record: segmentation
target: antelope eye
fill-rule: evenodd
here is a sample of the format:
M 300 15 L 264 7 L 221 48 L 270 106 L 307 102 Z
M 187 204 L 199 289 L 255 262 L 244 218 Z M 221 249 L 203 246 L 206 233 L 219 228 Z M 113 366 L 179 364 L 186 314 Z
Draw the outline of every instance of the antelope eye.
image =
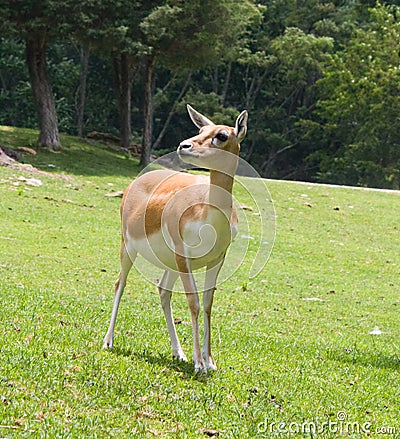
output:
M 216 137 L 219 141 L 224 142 L 228 139 L 228 135 L 222 132 L 216 135 Z

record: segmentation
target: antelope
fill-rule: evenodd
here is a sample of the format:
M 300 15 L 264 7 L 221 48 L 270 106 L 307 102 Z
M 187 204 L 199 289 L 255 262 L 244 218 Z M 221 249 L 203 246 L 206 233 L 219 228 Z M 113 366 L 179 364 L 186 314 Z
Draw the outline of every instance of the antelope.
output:
M 240 143 L 246 135 L 248 114 L 246 110 L 242 111 L 236 120 L 235 126 L 217 125 L 187 104 L 188 115 L 199 130 L 199 134 L 180 142 L 176 152 L 183 162 L 196 167 L 209 169 L 209 176 L 198 175 L 165 169 L 155 170 L 145 173 L 131 183 L 124 193 L 121 206 L 122 240 L 120 253 L 121 267 L 115 286 L 114 301 L 109 328 L 104 340 L 103 348 L 112 348 L 115 323 L 121 298 L 125 287 L 128 274 L 138 253 L 151 263 L 163 269 L 164 273 L 158 284 L 159 295 L 170 338 L 173 358 L 187 362 L 177 335 L 171 305 L 171 298 L 174 285 L 180 275 L 191 315 L 193 342 L 193 359 L 195 372 L 206 372 L 217 368 L 211 352 L 210 334 L 211 312 L 218 274 L 223 264 L 227 250 L 237 232 L 237 216 L 233 205 L 232 190 L 239 155 Z M 206 267 L 203 297 L 204 323 L 204 339 L 201 351 L 198 320 L 200 308 L 198 292 L 192 270 Z

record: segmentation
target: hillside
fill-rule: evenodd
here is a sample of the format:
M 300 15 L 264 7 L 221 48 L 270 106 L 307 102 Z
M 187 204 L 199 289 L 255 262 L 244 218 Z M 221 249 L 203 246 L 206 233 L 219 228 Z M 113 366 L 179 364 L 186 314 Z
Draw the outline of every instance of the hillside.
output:
M 2 336 L 0 371 L 0 437 L 155 437 L 194 438 L 212 436 L 244 438 L 277 436 L 279 423 L 292 430 L 292 437 L 306 437 L 304 422 L 326 431 L 321 437 L 336 437 L 339 431 L 350 437 L 370 436 L 382 431 L 399 433 L 398 402 L 400 370 L 399 343 L 399 233 L 400 202 L 399 193 L 266 180 L 276 213 L 276 240 L 270 259 L 258 276 L 251 280 L 239 269 L 217 290 L 213 312 L 213 346 L 219 371 L 207 376 L 193 376 L 192 367 L 171 360 L 168 336 L 155 287 L 132 270 L 117 323 L 114 352 L 104 352 L 101 347 L 112 306 L 113 287 L 118 271 L 120 198 L 105 195 L 124 189 L 138 172 L 137 161 L 99 144 L 89 144 L 72 137 L 63 137 L 64 150 L 56 154 L 41 149 L 36 155 L 23 155 L 23 162 L 32 164 L 40 173 L 0 167 L 0 332 Z M 240 231 L 238 240 L 251 240 L 243 268 L 254 255 L 257 233 L 257 208 L 238 180 L 234 197 L 247 208 L 242 211 L 249 224 L 249 238 Z M 187 306 L 183 295 L 175 294 L 173 304 L 184 349 L 190 357 L 192 339 Z M 35 131 L 0 127 L 0 145 L 34 148 Z M 256 180 L 251 187 L 254 192 L 261 191 Z

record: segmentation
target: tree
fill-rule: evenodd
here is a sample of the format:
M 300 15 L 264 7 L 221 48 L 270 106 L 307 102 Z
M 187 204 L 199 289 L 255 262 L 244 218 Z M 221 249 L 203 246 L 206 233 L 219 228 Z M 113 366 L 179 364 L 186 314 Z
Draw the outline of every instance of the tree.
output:
M 336 26 L 321 26 L 329 18 L 335 16 L 332 7 L 323 9 L 324 1 L 314 2 L 322 5 L 310 24 L 304 25 L 307 14 L 296 16 L 298 2 L 287 0 L 278 0 L 273 2 L 263 2 L 266 6 L 262 21 L 251 26 L 251 31 L 244 34 L 239 41 L 229 45 L 232 55 L 218 66 L 218 72 L 215 68 L 199 75 L 193 75 L 196 82 L 191 84 L 191 89 L 204 91 L 209 90 L 208 101 L 214 101 L 214 97 L 217 93 L 226 107 L 247 108 L 250 114 L 250 130 L 242 151 L 243 156 L 257 168 L 261 175 L 277 178 L 290 178 L 305 179 L 311 177 L 310 162 L 305 160 L 314 146 L 304 137 L 308 129 L 302 125 L 302 119 L 309 116 L 314 110 L 316 98 L 315 83 L 322 75 L 322 66 L 327 54 L 335 49 L 334 40 L 331 36 L 331 30 Z M 306 28 L 318 28 L 319 34 L 309 34 L 299 26 Z M 219 108 L 218 112 L 227 113 L 226 109 Z M 286 27 L 290 21 L 293 27 Z M 229 77 L 229 87 L 225 86 Z M 307 6 L 307 2 L 302 2 L 303 6 Z
M 202 1 L 198 0 L 188 3 L 181 0 L 168 1 L 161 1 L 150 10 L 139 26 L 141 33 L 141 44 L 145 52 L 145 105 L 144 109 L 145 121 L 141 160 L 141 165 L 145 166 L 149 163 L 152 143 L 154 73 L 158 63 L 167 66 L 172 70 L 185 69 L 190 71 L 216 63 L 229 52 L 229 48 L 246 30 L 249 24 L 260 16 L 258 9 L 248 0 L 240 2 L 233 0 L 227 0 L 216 2 L 210 0 Z M 229 22 L 229 26 L 220 25 Z
M 306 151 L 309 145 L 303 138 L 305 130 L 301 125 L 301 120 L 313 111 L 315 103 L 315 94 L 314 87 L 317 80 L 321 77 L 322 64 L 327 55 L 333 48 L 333 39 L 326 37 L 317 37 L 311 34 L 307 34 L 298 28 L 287 28 L 284 34 L 270 40 L 266 39 L 265 52 L 252 53 L 244 65 L 244 86 L 247 104 L 254 121 L 252 127 L 252 133 L 249 137 L 246 147 L 246 159 L 255 164 L 256 168 L 262 175 L 274 178 L 305 178 L 307 171 L 307 164 L 303 159 L 310 153 Z
M 37 58 L 46 67 L 53 88 L 59 128 L 69 133 L 76 133 L 76 120 L 81 128 L 84 114 L 85 129 L 120 133 L 121 145 L 129 146 L 132 141 L 144 144 L 142 164 L 148 163 L 151 147 L 161 152 L 173 148 L 192 128 L 186 116 L 185 102 L 193 103 L 212 117 L 229 124 L 238 109 L 247 108 L 250 112 L 250 128 L 242 153 L 264 176 L 390 187 L 399 186 L 398 96 L 400 87 L 397 73 L 399 40 L 397 20 L 400 11 L 389 1 L 368 0 L 369 10 L 361 0 L 292 0 L 260 1 L 261 7 L 252 1 L 223 0 L 216 2 L 195 0 L 189 3 L 182 0 L 72 0 L 17 3 L 17 11 L 9 11 L 11 3 L 0 0 L 0 10 L 7 19 L 0 22 L 3 38 L 0 42 L 0 116 L 5 123 L 36 127 L 33 99 L 30 95 L 29 76 L 22 58 L 26 37 L 42 39 L 46 59 Z M 50 93 L 48 89 L 36 96 L 36 101 Z M 81 55 L 90 51 L 90 58 Z
M 80 96 L 78 108 L 78 128 L 82 123 L 85 100 L 85 93 L 89 52 L 94 51 L 103 56 L 108 55 L 112 60 L 112 68 L 116 95 L 118 103 L 121 147 L 129 147 L 131 140 L 131 85 L 134 71 L 137 63 L 135 57 L 137 48 L 131 37 L 131 29 L 136 28 L 139 18 L 137 12 L 137 6 L 141 4 L 141 1 L 123 0 L 116 2 L 112 0 L 83 0 L 79 2 L 72 0 L 58 1 L 54 0 L 57 15 L 65 17 L 60 30 L 71 39 L 78 42 L 82 47 L 80 86 Z M 82 128 L 77 129 L 80 133 Z
M 400 27 L 397 17 L 400 13 L 400 8 L 378 6 L 370 11 L 370 23 L 364 28 L 357 30 L 344 50 L 333 55 L 324 70 L 324 76 L 318 83 L 319 94 L 318 113 L 321 119 L 315 128 L 324 141 L 325 148 L 310 157 L 319 164 L 320 178 L 328 182 L 395 188 L 400 186 L 400 126 L 397 121 L 400 110 L 400 78 L 398 72 L 399 59 Z
M 8 39 L 0 39 L 0 119 L 2 124 L 32 128 L 37 128 L 37 121 L 28 74 L 24 58 L 25 46 L 24 42 L 16 38 Z
M 132 130 L 131 125 L 131 105 L 132 83 L 135 67 L 134 61 L 130 55 L 126 53 L 121 53 L 119 54 L 114 54 L 112 59 L 113 65 L 114 79 L 117 96 L 119 116 L 120 134 L 120 145 L 124 148 L 129 148 L 131 141 L 131 134 Z
M 26 51 L 26 59 L 32 92 L 37 114 L 39 129 L 39 137 L 38 142 L 39 146 L 48 147 L 56 150 L 61 148 L 58 129 L 57 117 L 53 93 L 48 78 L 46 52 L 48 40 L 55 36 L 52 29 L 56 29 L 60 19 L 54 12 L 55 2 L 50 0 L 42 2 L 31 0 L 24 1 L 16 0 L 12 4 L 0 5 L 3 12 L 3 22 L 0 26 L 5 28 L 24 39 Z
M 76 107 L 77 111 L 77 132 L 79 137 L 83 138 L 84 124 L 85 108 L 87 88 L 87 80 L 89 63 L 90 51 L 89 47 L 87 46 L 81 48 L 81 54 L 80 58 L 81 64 L 80 78 L 78 90 L 78 94 Z

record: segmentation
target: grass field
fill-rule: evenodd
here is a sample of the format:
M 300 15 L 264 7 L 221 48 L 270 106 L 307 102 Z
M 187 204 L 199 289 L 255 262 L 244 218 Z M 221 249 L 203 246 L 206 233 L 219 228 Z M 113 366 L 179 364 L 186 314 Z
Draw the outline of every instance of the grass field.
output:
M 119 199 L 104 195 L 125 188 L 138 171 L 137 162 L 99 145 L 90 145 L 64 136 L 64 151 L 58 154 L 42 151 L 35 156 L 25 156 L 25 160 L 49 174 L 38 175 L 0 167 L 0 438 L 197 438 L 213 436 L 224 438 L 317 437 L 400 437 L 400 294 L 399 234 L 400 200 L 399 193 L 273 181 L 266 181 L 277 213 L 276 242 L 269 262 L 255 279 L 247 279 L 238 271 L 217 290 L 213 310 L 212 341 L 218 372 L 195 376 L 192 363 L 186 365 L 172 361 L 167 331 L 155 287 L 132 270 L 116 326 L 115 348 L 110 353 L 102 350 L 102 341 L 108 326 L 112 304 L 113 286 L 119 267 Z M 189 313 L 183 294 L 173 295 L 174 316 L 182 321 L 177 327 L 186 354 L 191 358 L 192 342 Z M 0 127 L 0 145 L 31 146 L 37 135 L 33 131 Z M 235 195 L 239 201 L 246 195 L 237 184 Z M 30 186 L 30 178 L 40 179 L 42 186 Z M 249 210 L 250 228 L 254 227 Z

